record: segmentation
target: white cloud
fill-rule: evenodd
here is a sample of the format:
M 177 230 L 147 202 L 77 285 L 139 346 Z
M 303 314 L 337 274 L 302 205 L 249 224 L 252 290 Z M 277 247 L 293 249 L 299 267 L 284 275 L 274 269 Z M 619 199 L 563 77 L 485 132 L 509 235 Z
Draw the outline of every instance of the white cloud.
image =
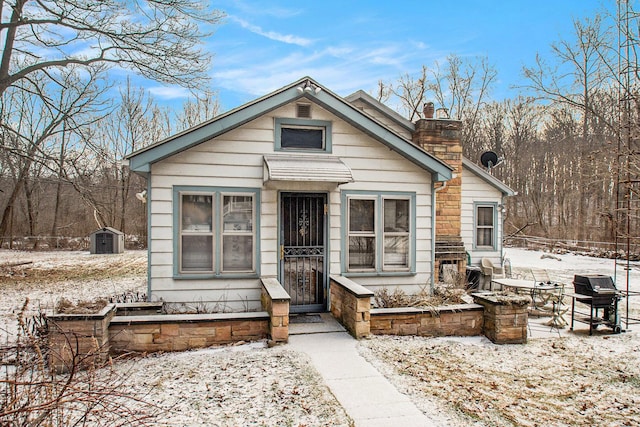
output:
M 428 49 L 429 47 L 427 44 L 421 41 L 411 41 L 411 43 L 416 49 L 423 50 Z
M 161 86 L 156 86 L 148 88 L 149 92 L 155 97 L 166 100 L 171 100 L 183 98 L 187 98 L 190 96 L 190 92 L 184 88 L 172 86 L 173 87 Z
M 302 9 L 294 9 L 275 5 L 270 2 L 266 4 L 257 4 L 253 2 L 249 4 L 243 1 L 237 0 L 232 0 L 227 8 L 223 3 L 220 7 L 224 10 L 229 10 L 231 6 L 241 12 L 243 16 L 270 16 L 280 18 L 288 18 L 296 16 L 302 13 Z
M 314 42 L 310 39 L 293 35 L 281 34 L 274 31 L 267 31 L 256 25 L 254 25 L 242 19 L 233 16 L 229 16 L 230 19 L 238 23 L 242 27 L 254 33 L 275 41 L 283 42 L 283 43 L 296 45 L 304 47 L 311 45 Z

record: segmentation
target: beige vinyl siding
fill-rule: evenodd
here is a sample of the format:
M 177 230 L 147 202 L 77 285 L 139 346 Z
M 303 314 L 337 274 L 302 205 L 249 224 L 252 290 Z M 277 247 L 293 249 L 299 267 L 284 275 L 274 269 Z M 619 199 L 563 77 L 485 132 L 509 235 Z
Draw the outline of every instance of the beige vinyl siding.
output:
M 466 250 L 471 254 L 471 263 L 474 265 L 479 265 L 482 258 L 485 257 L 489 258 L 497 265 L 502 265 L 502 214 L 501 209 L 497 208 L 497 222 L 494 226 L 496 235 L 496 246 L 495 250 L 479 250 L 474 248 L 474 203 L 494 203 L 499 206 L 502 202 L 502 192 L 491 185 L 466 168 L 463 168 L 462 179 L 462 203 L 461 226 L 461 234 Z
M 295 118 L 295 102 L 216 138 L 152 165 L 150 200 L 152 211 L 150 222 L 151 243 L 150 258 L 151 295 L 154 300 L 197 302 L 210 304 L 223 303 L 230 310 L 260 310 L 260 280 L 255 278 L 237 279 L 174 279 L 173 274 L 173 186 L 242 187 L 260 189 L 260 229 L 257 235 L 260 240 L 259 269 L 261 277 L 276 277 L 278 272 L 278 191 L 301 191 L 327 193 L 329 208 L 328 216 L 329 226 L 328 234 L 330 251 L 328 255 L 330 274 L 341 274 L 342 231 L 341 226 L 341 190 L 365 190 L 375 192 L 416 192 L 416 275 L 357 277 L 355 281 L 375 289 L 384 286 L 402 285 L 407 292 L 414 292 L 427 285 L 431 272 L 431 178 L 429 173 L 315 104 L 312 109 L 313 119 L 332 121 L 332 155 L 338 157 L 352 170 L 355 181 L 338 187 L 334 184 L 306 182 L 275 182 L 263 183 L 263 154 L 274 154 L 274 118 L 279 117 Z

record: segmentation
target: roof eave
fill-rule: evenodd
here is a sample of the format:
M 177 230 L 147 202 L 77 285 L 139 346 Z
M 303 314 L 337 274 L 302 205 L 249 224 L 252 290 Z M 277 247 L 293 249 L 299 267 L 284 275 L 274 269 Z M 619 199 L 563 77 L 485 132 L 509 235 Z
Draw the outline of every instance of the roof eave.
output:
M 404 129 L 412 133 L 415 131 L 415 124 L 409 120 L 404 118 L 400 114 L 374 98 L 362 90 L 360 90 L 344 98 L 348 101 L 352 102 L 359 100 L 372 107 Z
M 348 121 L 355 127 L 375 139 L 382 143 L 392 150 L 399 153 L 415 164 L 431 172 L 434 181 L 445 181 L 452 178 L 453 170 L 449 165 L 407 140 L 398 135 L 380 123 L 365 115 L 352 105 L 337 99 L 337 96 L 328 91 L 324 90 L 315 95 L 315 99 L 321 106 L 339 117 Z
M 135 172 L 148 173 L 151 169 L 151 164 L 159 161 L 179 152 L 187 149 L 241 126 L 265 113 L 271 111 L 305 96 L 299 93 L 294 84 L 279 92 L 275 92 L 248 104 L 233 110 L 210 121 L 139 151 L 128 155 L 130 169 Z
M 262 115 L 301 98 L 307 97 L 368 135 L 395 151 L 422 168 L 430 172 L 434 181 L 445 181 L 452 178 L 453 169 L 447 164 L 389 129 L 317 83 L 309 77 L 305 77 L 287 86 L 228 112 L 200 125 L 128 155 L 129 166 L 132 171 L 143 175 L 150 173 L 152 164 L 241 126 Z M 317 92 L 300 92 L 297 87 L 308 80 L 321 89 Z

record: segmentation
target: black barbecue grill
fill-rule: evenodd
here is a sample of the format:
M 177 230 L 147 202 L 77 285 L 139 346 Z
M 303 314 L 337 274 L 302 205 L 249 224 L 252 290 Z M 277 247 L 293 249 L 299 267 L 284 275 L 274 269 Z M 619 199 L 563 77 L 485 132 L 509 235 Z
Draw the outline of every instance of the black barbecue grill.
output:
M 573 323 L 575 314 L 579 314 L 574 320 L 581 322 L 590 324 L 590 335 L 600 325 L 605 325 L 613 329 L 614 333 L 619 333 L 621 330 L 617 311 L 618 307 L 618 302 L 621 298 L 621 294 L 616 288 L 610 276 L 595 274 L 593 275 L 575 275 L 573 281 L 575 293 L 572 297 L 574 300 L 572 307 L 572 323 L 571 328 L 573 331 Z M 575 300 L 579 302 L 590 306 L 590 315 L 587 317 L 575 312 Z

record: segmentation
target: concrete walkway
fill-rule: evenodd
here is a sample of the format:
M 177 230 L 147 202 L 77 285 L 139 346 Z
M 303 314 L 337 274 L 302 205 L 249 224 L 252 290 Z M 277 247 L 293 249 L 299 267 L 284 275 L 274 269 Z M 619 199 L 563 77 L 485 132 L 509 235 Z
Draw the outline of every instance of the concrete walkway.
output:
M 401 393 L 375 368 L 359 354 L 356 347 L 357 341 L 352 337 L 327 313 L 322 313 L 322 323 L 291 323 L 290 328 L 289 347 L 294 350 L 303 352 L 309 355 L 316 369 L 324 379 L 329 388 L 354 422 L 356 427 L 386 427 L 391 426 L 412 427 L 437 426 L 438 423 L 424 415 L 410 400 L 407 396 Z

